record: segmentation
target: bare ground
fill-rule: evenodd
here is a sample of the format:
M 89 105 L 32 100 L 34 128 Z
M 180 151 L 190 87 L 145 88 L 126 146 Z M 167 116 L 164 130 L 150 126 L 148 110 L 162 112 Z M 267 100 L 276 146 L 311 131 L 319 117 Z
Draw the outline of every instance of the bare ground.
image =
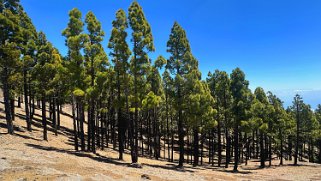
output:
M 14 135 L 7 134 L 3 103 L 0 104 L 0 180 L 149 180 L 182 180 L 186 181 L 193 180 L 321 180 L 321 165 L 303 162 L 298 166 L 292 166 L 291 163 L 286 161 L 284 166 L 278 166 L 279 160 L 273 160 L 273 166 L 263 169 L 259 169 L 257 160 L 249 162 L 249 166 L 240 165 L 239 173 L 232 173 L 231 168 L 228 169 L 208 166 L 193 167 L 187 164 L 183 169 L 177 168 L 175 164 L 164 161 L 159 161 L 147 158 L 139 158 L 139 162 L 143 168 L 134 168 L 130 166 L 130 154 L 124 154 L 124 161 L 117 160 L 118 152 L 112 149 L 98 150 L 97 154 L 74 151 L 72 139 L 72 119 L 66 114 L 61 116 L 61 123 L 62 127 L 57 137 L 53 134 L 52 130 L 48 132 L 48 142 L 42 140 L 42 131 L 40 118 L 41 110 L 36 110 L 36 116 L 32 126 L 33 130 L 31 133 L 26 130 L 26 123 L 24 119 L 24 111 L 20 108 L 16 108 L 15 133 Z M 68 106 L 64 111 L 69 112 Z

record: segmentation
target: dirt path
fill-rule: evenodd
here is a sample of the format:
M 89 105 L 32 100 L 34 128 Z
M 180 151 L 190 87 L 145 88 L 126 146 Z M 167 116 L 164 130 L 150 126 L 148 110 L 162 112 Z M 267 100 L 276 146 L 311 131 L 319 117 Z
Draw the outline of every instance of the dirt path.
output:
M 250 162 L 248 166 L 240 166 L 240 173 L 231 173 L 231 168 L 229 169 L 205 166 L 199 167 L 192 167 L 188 165 L 183 169 L 177 169 L 176 165 L 165 161 L 161 161 L 145 158 L 139 158 L 139 161 L 143 168 L 134 168 L 130 167 L 130 155 L 124 154 L 124 161 L 117 160 L 118 152 L 111 149 L 100 150 L 95 154 L 74 151 L 72 143 L 72 119 L 67 115 L 62 115 L 61 120 L 62 128 L 57 138 L 51 130 L 48 133 L 49 142 L 42 140 L 42 132 L 40 120 L 40 110 L 36 111 L 36 118 L 33 122 L 33 132 L 26 131 L 26 124 L 24 120 L 24 112 L 21 108 L 16 108 L 15 132 L 14 136 L 6 134 L 3 103 L 0 103 L 0 180 L 145 180 L 149 179 L 154 180 L 182 180 L 186 181 L 193 180 L 321 180 L 321 165 L 306 163 L 300 166 L 291 166 L 289 162 L 285 162 L 286 166 L 274 166 L 264 169 L 257 169 L 258 162 Z M 277 165 L 279 161 L 275 160 L 272 164 Z M 64 112 L 68 112 L 68 108 L 64 108 Z

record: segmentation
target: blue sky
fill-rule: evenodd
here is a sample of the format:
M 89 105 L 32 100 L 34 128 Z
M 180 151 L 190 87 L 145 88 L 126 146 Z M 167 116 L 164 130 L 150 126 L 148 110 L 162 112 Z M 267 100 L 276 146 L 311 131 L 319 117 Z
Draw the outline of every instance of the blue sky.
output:
M 193 53 L 198 60 L 204 79 L 208 72 L 217 69 L 224 70 L 229 73 L 236 67 L 240 67 L 246 74 L 251 89 L 260 86 L 275 93 L 284 101 L 286 106 L 290 104 L 295 93 L 301 93 L 305 101 L 315 107 L 317 103 L 321 103 L 321 0 L 315 0 L 231 0 L 161 0 L 157 1 L 145 0 L 137 0 L 141 5 L 150 24 L 155 41 L 156 52 L 149 55 L 153 58 L 163 54 L 167 58 L 166 45 L 173 22 L 178 21 L 185 30 L 190 41 Z M 36 0 L 20 0 L 38 30 L 44 31 L 49 39 L 64 55 L 67 51 L 61 32 L 67 26 L 68 18 L 68 11 L 75 7 L 79 8 L 84 16 L 88 11 L 92 11 L 102 23 L 106 35 L 104 43 L 105 48 L 111 32 L 111 23 L 115 16 L 115 12 L 121 8 L 127 11 L 132 0 L 46 0 L 42 1 Z

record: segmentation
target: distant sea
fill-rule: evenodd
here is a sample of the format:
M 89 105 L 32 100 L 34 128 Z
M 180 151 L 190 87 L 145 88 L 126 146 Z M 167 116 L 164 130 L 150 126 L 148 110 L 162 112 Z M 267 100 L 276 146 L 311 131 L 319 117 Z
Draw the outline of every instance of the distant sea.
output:
M 298 94 L 303 98 L 304 103 L 309 104 L 310 104 L 312 109 L 316 109 L 318 104 L 321 104 L 321 90 L 305 89 L 307 90 L 302 89 L 304 90 L 280 90 L 272 91 L 272 93 L 278 96 L 284 103 L 284 107 L 286 108 L 293 105 L 293 102 L 292 104 L 295 95 Z

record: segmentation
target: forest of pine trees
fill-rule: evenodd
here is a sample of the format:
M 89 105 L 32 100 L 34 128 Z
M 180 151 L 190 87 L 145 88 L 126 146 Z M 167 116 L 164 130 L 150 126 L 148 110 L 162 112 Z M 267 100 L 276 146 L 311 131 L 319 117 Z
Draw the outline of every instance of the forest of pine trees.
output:
M 69 21 L 62 33 L 69 53 L 64 58 L 48 40 L 43 32 L 37 30 L 18 0 L 0 0 L 0 63 L 1 85 L 4 101 L 6 125 L 9 134 L 14 134 L 15 114 L 15 107 L 20 107 L 24 103 L 26 127 L 31 133 L 33 129 L 31 123 L 37 121 L 33 118 L 36 109 L 42 109 L 43 140 L 48 140 L 47 131 L 52 129 L 59 136 L 61 110 L 64 105 L 72 105 L 73 141 L 75 150 L 95 153 L 97 149 L 109 147 L 118 151 L 120 160 L 127 149 L 130 153 L 133 165 L 138 163 L 139 157 L 147 156 L 156 159 L 161 158 L 170 162 L 176 162 L 180 168 L 185 164 L 200 165 L 205 163 L 220 167 L 233 167 L 236 172 L 240 164 L 247 164 L 249 159 L 259 159 L 261 168 L 272 165 L 272 159 L 278 159 L 281 166 L 284 160 L 292 160 L 295 165 L 304 160 L 321 164 L 321 104 L 314 110 L 305 103 L 300 95 L 295 95 L 292 106 L 285 108 L 282 101 L 275 95 L 259 87 L 253 91 L 249 89 L 249 83 L 244 72 L 239 68 L 235 68 L 231 74 L 220 70 L 209 72 L 205 80 L 201 79 L 202 76 L 198 66 L 199 62 L 194 56 L 185 30 L 176 21 L 168 32 L 167 49 L 169 57 L 159 56 L 155 61 L 149 57 L 149 53 L 155 51 L 153 40 L 152 29 L 140 5 L 135 0 L 130 6 L 127 12 L 119 9 L 115 14 L 111 32 L 105 33 L 100 22 L 92 11 L 84 15 L 76 8 L 69 11 Z M 102 42 L 106 37 L 109 41 L 107 47 L 102 46 Z M 50 117 L 46 117 L 48 109 Z M 108 47 L 110 54 L 105 52 Z

